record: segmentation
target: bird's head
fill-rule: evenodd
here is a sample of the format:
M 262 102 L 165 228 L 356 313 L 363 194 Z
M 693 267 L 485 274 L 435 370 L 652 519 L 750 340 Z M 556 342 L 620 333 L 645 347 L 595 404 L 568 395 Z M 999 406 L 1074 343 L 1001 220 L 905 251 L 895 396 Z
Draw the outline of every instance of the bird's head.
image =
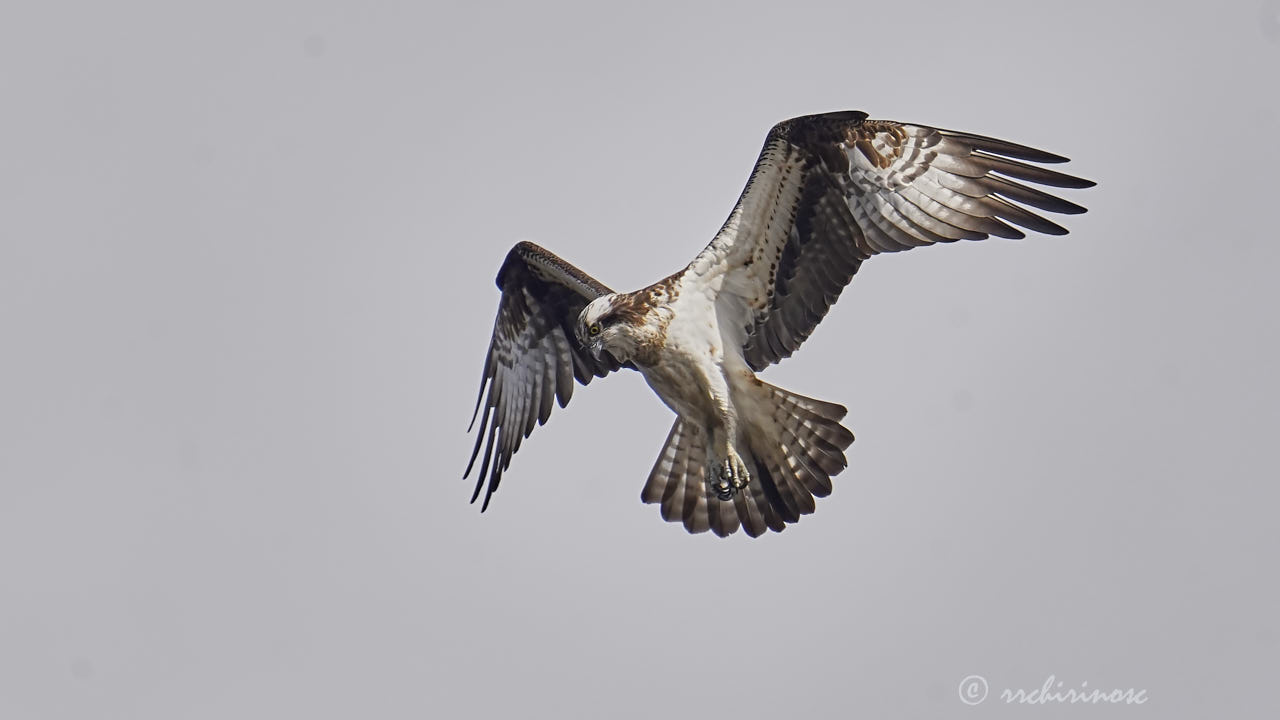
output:
M 597 360 L 601 359 L 603 352 L 608 351 L 618 362 L 626 362 L 630 357 L 635 346 L 635 339 L 629 331 L 631 326 L 620 318 L 619 311 L 623 304 L 618 294 L 608 293 L 591 301 L 580 314 L 575 329 L 578 340 Z

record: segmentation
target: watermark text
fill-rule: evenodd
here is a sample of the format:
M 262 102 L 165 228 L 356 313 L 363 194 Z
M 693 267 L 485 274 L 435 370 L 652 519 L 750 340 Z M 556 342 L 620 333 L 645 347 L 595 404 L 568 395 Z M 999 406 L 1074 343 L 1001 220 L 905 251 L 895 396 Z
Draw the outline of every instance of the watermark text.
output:
M 1147 689 L 1129 688 L 1091 687 L 1087 680 L 1071 686 L 1051 673 L 1041 686 L 1033 689 L 1005 688 L 999 692 L 998 698 L 1007 704 L 1043 705 L 1050 704 L 1086 704 L 1141 705 L 1149 701 Z M 968 705 L 978 705 L 986 700 L 990 692 L 990 687 L 986 678 L 980 675 L 969 675 L 961 681 L 958 690 L 961 701 Z

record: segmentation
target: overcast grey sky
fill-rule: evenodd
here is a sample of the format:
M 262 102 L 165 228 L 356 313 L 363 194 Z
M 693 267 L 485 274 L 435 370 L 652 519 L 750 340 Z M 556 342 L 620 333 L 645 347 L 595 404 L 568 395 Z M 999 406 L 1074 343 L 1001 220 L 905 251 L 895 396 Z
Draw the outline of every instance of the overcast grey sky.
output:
M 489 6 L 417 2 L 7 3 L 0 20 L 0 718 L 849 717 L 1275 717 L 1278 644 L 1276 306 L 1280 2 L 1206 3 L 764 3 L 748 6 Z M 935 247 L 870 260 L 810 342 L 765 379 L 849 407 L 850 465 L 816 513 L 779 536 L 691 537 L 638 499 L 671 417 L 634 372 L 592 384 L 525 443 L 487 514 L 468 504 L 466 427 L 498 297 L 492 280 L 507 249 L 522 238 L 543 244 L 617 289 L 636 289 L 681 266 L 710 239 L 736 200 L 770 124 L 793 115 L 839 109 L 993 135 L 1071 156 L 1067 171 L 1099 181 L 1097 189 L 1065 193 L 1091 211 L 1068 220 L 1071 236 Z M 1000 690 L 1040 688 L 1051 674 L 1070 687 L 1146 689 L 1141 707 L 1007 706 Z M 992 693 L 977 709 L 960 701 L 962 678 L 985 677 Z

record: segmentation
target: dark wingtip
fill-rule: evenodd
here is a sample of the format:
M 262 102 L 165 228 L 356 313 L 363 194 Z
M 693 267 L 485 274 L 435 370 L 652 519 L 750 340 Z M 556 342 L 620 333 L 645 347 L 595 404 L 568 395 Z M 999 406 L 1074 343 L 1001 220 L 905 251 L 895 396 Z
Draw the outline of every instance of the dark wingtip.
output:
M 1069 231 L 1064 227 L 1046 219 L 1036 216 L 1041 222 L 1030 228 L 1046 235 L 1056 236 L 1067 235 Z
M 1042 151 L 1038 151 L 1038 153 L 1031 158 L 1035 161 L 1046 164 L 1059 164 L 1071 161 L 1068 157 Z
M 491 499 L 496 491 L 501 474 L 501 470 L 495 470 L 491 482 L 489 483 L 481 509 L 481 513 L 485 512 L 489 506 Z
M 1057 213 L 1068 215 L 1075 215 L 1087 212 L 1087 208 L 1077 204 L 1058 198 L 1054 198 L 1055 202 L 1049 203 L 1045 203 L 1038 205 L 1028 202 L 1035 207 Z
M 483 476 L 479 476 L 477 483 L 469 502 L 473 504 L 478 498 L 483 482 Z M 469 465 L 466 475 L 464 473 L 463 479 L 465 480 L 470 472 L 471 468 Z
M 1044 182 L 1057 187 L 1072 189 L 1084 189 L 1096 186 L 1096 182 L 1078 177 L 1061 174 L 1057 174 L 1057 177 L 1053 178 L 1053 182 Z
M 482 381 L 475 406 L 473 410 L 473 415 L 467 427 L 466 432 L 468 435 L 473 429 L 478 416 L 481 403 L 484 394 L 484 390 L 488 381 L 487 374 L 482 379 Z

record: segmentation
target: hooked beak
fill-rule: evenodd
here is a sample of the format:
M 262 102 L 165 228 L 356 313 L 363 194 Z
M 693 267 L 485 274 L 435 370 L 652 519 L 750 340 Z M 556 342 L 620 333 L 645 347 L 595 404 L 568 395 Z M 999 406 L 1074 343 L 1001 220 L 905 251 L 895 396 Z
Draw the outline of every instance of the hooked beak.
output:
M 598 339 L 597 339 L 589 343 L 588 349 L 595 360 L 599 363 L 600 359 L 602 348 L 602 342 Z

